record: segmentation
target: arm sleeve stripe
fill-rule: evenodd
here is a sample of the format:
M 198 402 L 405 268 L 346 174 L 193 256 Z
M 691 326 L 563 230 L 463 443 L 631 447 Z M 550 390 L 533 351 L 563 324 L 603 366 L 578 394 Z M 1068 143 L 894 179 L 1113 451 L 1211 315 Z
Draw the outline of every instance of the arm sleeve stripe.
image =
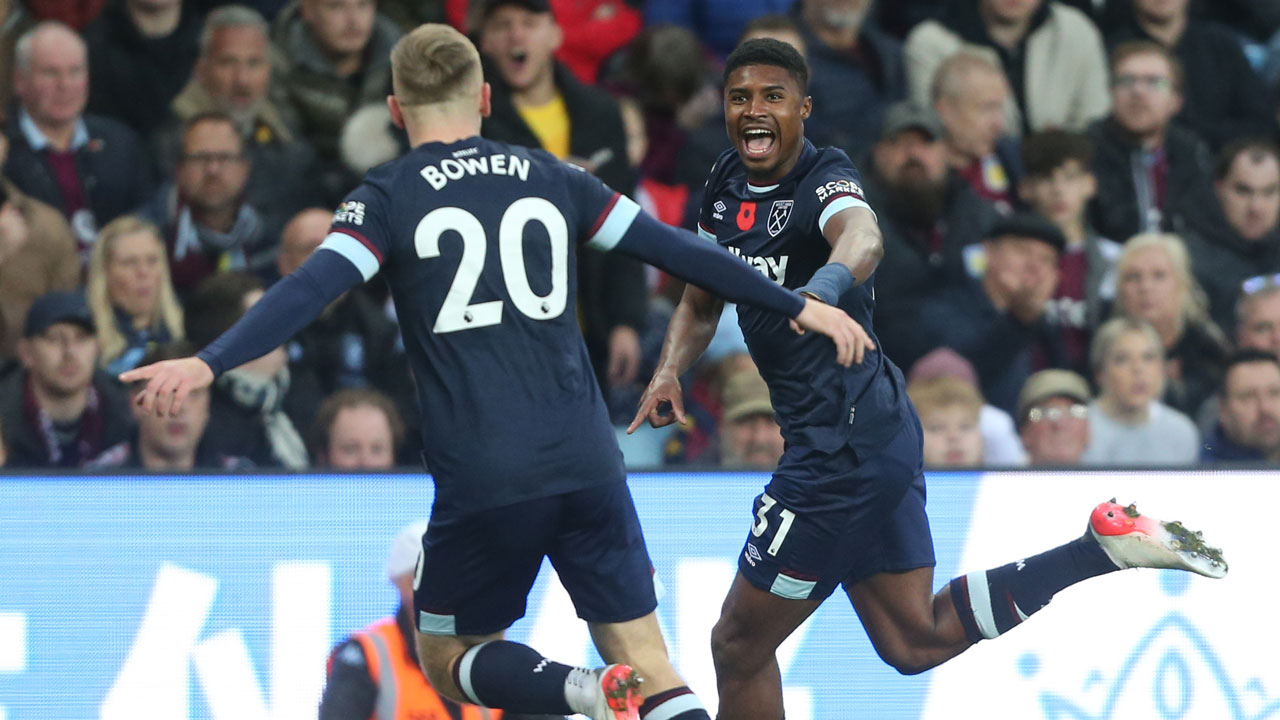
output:
M 346 228 L 332 232 L 340 232 L 356 239 L 368 249 L 376 258 L 380 265 L 383 261 L 383 256 L 381 251 L 371 242 L 364 236 L 358 232 Z
M 378 273 L 381 263 L 381 259 L 362 238 L 358 238 L 346 232 L 331 232 L 320 245 L 319 250 L 330 250 L 337 253 L 354 265 L 366 282 Z
M 588 240 L 592 240 L 599 231 L 616 205 L 621 196 L 620 193 L 615 192 L 599 215 L 587 234 Z
M 704 239 L 713 242 L 717 242 L 717 237 L 711 230 L 707 228 L 699 221 L 697 229 L 698 235 Z
M 631 199 L 621 195 L 616 195 L 612 208 L 588 241 L 588 246 L 604 251 L 612 250 L 621 240 L 641 210 L 640 206 Z
M 851 195 L 842 195 L 837 197 L 828 203 L 820 215 L 818 222 L 820 232 L 825 232 L 825 226 L 834 215 L 846 209 L 853 208 L 865 208 L 874 212 L 866 201 Z

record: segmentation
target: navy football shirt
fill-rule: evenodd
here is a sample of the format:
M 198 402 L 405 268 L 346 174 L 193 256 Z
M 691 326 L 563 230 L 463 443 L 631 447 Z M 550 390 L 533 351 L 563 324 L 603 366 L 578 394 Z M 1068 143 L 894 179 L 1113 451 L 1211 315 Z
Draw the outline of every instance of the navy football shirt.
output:
M 751 354 L 770 389 L 772 403 L 789 452 L 811 450 L 829 454 L 848 444 L 859 455 L 875 452 L 897 432 L 905 416 L 906 395 L 901 373 L 879 351 L 866 354 L 863 362 L 844 369 L 836 363 L 835 345 L 828 338 L 812 333 L 797 335 L 790 329 L 786 318 L 739 306 L 739 322 Z M 707 182 L 699 224 L 700 235 L 725 247 L 777 283 L 792 290 L 801 287 L 829 260 L 831 249 L 821 230 L 834 214 L 851 207 L 870 207 L 864 199 L 858 172 L 843 151 L 831 148 L 818 150 L 806 139 L 797 165 L 775 185 L 751 185 L 736 150 L 730 149 L 717 158 Z M 871 318 L 874 305 L 873 277 L 843 295 L 839 305 L 875 338 Z
M 438 509 L 472 511 L 624 480 L 622 459 L 578 326 L 576 253 L 583 242 L 607 250 L 616 244 L 639 212 L 638 206 L 589 175 L 542 152 L 472 137 L 452 144 L 428 143 L 371 172 L 341 205 L 322 248 L 341 253 L 368 279 L 381 269 L 391 290 L 414 378 L 423 413 L 425 458 L 436 480 Z

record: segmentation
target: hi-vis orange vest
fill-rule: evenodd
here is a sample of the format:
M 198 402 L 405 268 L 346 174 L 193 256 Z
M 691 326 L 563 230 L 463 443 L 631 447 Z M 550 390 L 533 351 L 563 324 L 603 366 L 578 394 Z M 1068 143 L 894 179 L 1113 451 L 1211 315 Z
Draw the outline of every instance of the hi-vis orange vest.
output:
M 410 655 L 403 636 L 394 618 L 386 618 L 351 636 L 363 647 L 371 678 L 377 683 L 379 690 L 374 714 L 370 720 L 452 720 L 444 701 L 429 683 Z M 500 720 L 502 714 L 500 710 L 484 708 L 472 705 L 462 705 L 462 720 Z

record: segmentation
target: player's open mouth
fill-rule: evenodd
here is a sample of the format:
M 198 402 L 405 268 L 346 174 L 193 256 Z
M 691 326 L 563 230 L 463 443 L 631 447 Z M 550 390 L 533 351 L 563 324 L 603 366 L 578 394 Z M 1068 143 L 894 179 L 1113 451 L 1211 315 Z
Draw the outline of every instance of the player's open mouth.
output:
M 745 151 L 749 157 L 763 157 L 768 155 L 774 148 L 776 137 L 773 131 L 763 128 L 750 128 L 742 131 L 742 138 Z
M 510 56 L 509 56 L 512 63 L 518 68 L 522 68 L 528 59 L 528 51 L 521 49 L 511 51 Z

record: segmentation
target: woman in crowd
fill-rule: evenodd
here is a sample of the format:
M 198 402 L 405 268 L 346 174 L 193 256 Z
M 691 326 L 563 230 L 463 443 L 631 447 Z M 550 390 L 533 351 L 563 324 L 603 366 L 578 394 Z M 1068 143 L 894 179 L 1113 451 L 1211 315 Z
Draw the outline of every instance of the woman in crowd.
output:
M 1199 449 L 1199 435 L 1191 419 L 1158 400 L 1165 384 L 1164 359 L 1161 336 L 1149 322 L 1120 316 L 1105 323 L 1096 332 L 1091 348 L 1091 364 L 1100 388 L 1100 395 L 1091 402 L 1089 410 L 1090 440 L 1081 463 L 1095 465 L 1179 465 L 1196 463 Z
M 154 226 L 134 216 L 124 216 L 107 224 L 99 233 L 91 255 L 87 281 L 87 299 L 93 315 L 101 348 L 100 363 L 112 376 L 133 369 L 151 348 L 181 338 L 183 334 L 183 313 L 172 286 L 164 241 Z
M 1116 315 L 1147 322 L 1155 329 L 1164 352 L 1167 381 L 1163 398 L 1168 405 L 1193 418 L 1203 403 L 1216 391 L 1228 352 L 1227 343 L 1221 330 L 1210 319 L 1205 295 L 1191 275 L 1189 257 L 1183 241 L 1175 235 L 1149 233 L 1135 236 L 1126 243 L 1117 266 L 1117 294 Z

